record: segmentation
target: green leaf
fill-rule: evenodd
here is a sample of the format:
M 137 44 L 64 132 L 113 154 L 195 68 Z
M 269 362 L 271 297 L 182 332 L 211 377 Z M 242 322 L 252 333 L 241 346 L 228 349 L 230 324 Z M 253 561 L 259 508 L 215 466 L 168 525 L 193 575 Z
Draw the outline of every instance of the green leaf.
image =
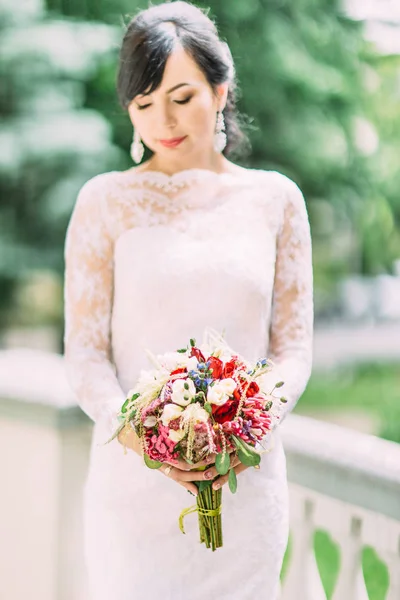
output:
M 258 452 L 251 446 L 242 440 L 242 439 L 235 436 L 231 436 L 236 446 L 238 453 L 239 460 L 246 466 L 257 466 L 260 462 L 261 458 Z
M 202 492 L 213 484 L 213 480 L 208 480 L 210 481 L 202 481 L 194 482 L 200 492 Z
M 234 468 L 231 468 L 229 472 L 228 480 L 228 484 L 231 492 L 234 493 L 236 493 L 237 489 L 237 477 Z
M 204 408 L 211 416 L 212 412 L 212 408 L 211 404 L 207 402 L 207 403 L 204 404 Z
M 273 404 L 273 402 L 272 401 L 268 401 L 265 406 L 265 410 L 268 411 L 270 410 Z
M 180 353 L 185 353 L 187 352 L 187 348 L 182 348 L 184 349 L 178 349 L 177 352 Z
M 238 457 L 239 459 L 244 465 L 249 466 L 255 466 L 259 464 L 261 459 L 260 455 L 256 453 L 252 454 L 251 454 L 240 449 L 238 449 Z
M 127 411 L 127 406 L 131 401 L 131 400 L 129 397 L 124 403 L 122 406 L 121 411 L 122 413 L 126 413 Z
M 113 434 L 104 444 L 105 445 L 109 443 L 115 439 L 119 434 L 121 432 L 125 425 L 125 421 L 119 425 L 117 429 Z
M 126 413 L 127 411 L 127 405 L 138 398 L 140 395 L 140 393 L 136 393 L 131 396 L 132 397 L 127 398 L 122 407 L 121 410 L 122 413 Z
M 285 397 L 281 397 L 280 400 L 281 402 L 286 403 L 288 402 L 287 398 Z
M 147 467 L 148 467 L 151 469 L 156 469 L 160 468 L 163 463 L 159 461 L 155 461 L 150 458 L 145 452 L 144 454 L 144 461 Z
M 190 340 L 190 344 L 193 348 L 196 344 L 196 340 L 193 338 L 191 338 Z
M 228 452 L 225 452 L 224 458 L 222 452 L 216 455 L 216 456 L 215 464 L 217 472 L 221 475 L 225 475 L 228 471 L 230 467 L 230 456 Z
M 281 381 L 279 382 L 274 386 L 277 388 L 279 388 L 283 386 L 285 384 L 283 383 L 285 382 Z

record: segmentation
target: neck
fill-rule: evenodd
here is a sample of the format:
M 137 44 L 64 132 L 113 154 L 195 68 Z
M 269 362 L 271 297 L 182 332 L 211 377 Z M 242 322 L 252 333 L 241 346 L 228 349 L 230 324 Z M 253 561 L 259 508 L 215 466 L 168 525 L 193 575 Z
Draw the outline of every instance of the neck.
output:
M 155 154 L 147 163 L 146 169 L 160 171 L 170 176 L 180 171 L 192 169 L 203 169 L 218 172 L 222 172 L 228 170 L 229 161 L 221 154 L 213 152 L 211 155 L 207 156 L 204 155 L 196 157 L 183 156 L 168 160 Z

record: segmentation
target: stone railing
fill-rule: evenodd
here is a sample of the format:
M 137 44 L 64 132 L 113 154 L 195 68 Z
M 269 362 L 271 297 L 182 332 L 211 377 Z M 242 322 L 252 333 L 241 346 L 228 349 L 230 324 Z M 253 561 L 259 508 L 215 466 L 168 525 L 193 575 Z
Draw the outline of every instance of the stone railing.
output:
M 290 493 L 292 553 L 283 587 L 282 600 L 327 600 L 316 564 L 313 542 L 315 531 L 321 529 L 327 532 L 340 549 L 340 566 L 332 600 L 369 600 L 362 571 L 361 554 L 364 546 L 371 546 L 386 565 L 389 577 L 389 587 L 385 600 L 400 600 L 400 445 L 374 436 L 359 433 L 352 430 L 293 414 L 281 425 L 286 455 Z
M 0 598 L 29 598 L 33 600 L 87 600 L 82 537 L 82 493 L 87 470 L 92 426 L 90 421 L 77 406 L 66 382 L 62 357 L 37 351 L 17 350 L 0 351 L 0 471 L 3 475 L 0 511 Z M 291 497 L 291 553 L 282 591 L 282 600 L 326 600 L 314 556 L 313 539 L 316 529 L 326 530 L 341 548 L 341 564 L 332 600 L 368 600 L 361 567 L 361 550 L 364 545 L 372 545 L 389 570 L 390 586 L 386 600 L 398 600 L 400 596 L 400 446 L 368 435 L 293 414 L 288 416 L 281 428 L 286 454 Z

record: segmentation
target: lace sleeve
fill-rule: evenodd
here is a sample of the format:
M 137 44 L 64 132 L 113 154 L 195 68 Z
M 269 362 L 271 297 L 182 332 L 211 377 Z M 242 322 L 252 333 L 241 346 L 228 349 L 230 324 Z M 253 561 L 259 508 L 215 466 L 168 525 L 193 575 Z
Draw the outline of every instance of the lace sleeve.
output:
M 309 222 L 303 194 L 293 181 L 285 177 L 286 197 L 282 224 L 277 237 L 275 273 L 270 331 L 269 357 L 275 362 L 276 368 L 267 376 L 272 386 L 280 379 L 285 384 L 273 393 L 279 393 L 287 399 L 287 404 L 281 404 L 280 423 L 293 408 L 304 391 L 310 377 L 312 366 L 313 320 L 313 282 L 311 238 Z
M 70 385 L 76 394 L 78 403 L 87 415 L 95 422 L 101 420 L 105 422 L 110 433 L 116 424 L 116 415 L 124 400 L 125 396 L 118 382 L 110 356 L 110 329 L 113 289 L 113 242 L 108 232 L 102 214 L 102 204 L 105 194 L 106 178 L 104 173 L 88 181 L 80 190 L 67 231 L 65 245 L 65 335 L 64 339 L 66 371 Z

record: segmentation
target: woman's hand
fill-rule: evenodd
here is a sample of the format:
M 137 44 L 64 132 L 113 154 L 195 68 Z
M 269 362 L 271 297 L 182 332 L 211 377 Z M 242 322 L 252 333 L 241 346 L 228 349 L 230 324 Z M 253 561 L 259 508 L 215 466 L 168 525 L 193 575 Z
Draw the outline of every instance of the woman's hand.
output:
M 166 476 L 171 478 L 197 496 L 198 494 L 198 489 L 196 485 L 191 482 L 209 480 L 216 476 L 212 473 L 216 472 L 215 467 L 205 470 L 196 471 L 196 469 L 214 464 L 216 455 L 215 454 L 211 454 L 204 460 L 192 465 L 188 465 L 186 461 L 180 459 L 177 463 L 164 463 L 158 470 L 160 471 Z M 232 453 L 234 449 L 229 449 L 228 452 Z M 231 455 L 231 465 L 233 461 L 233 457 Z
M 197 496 L 198 490 L 197 488 L 191 481 L 199 481 L 204 480 L 203 471 L 194 471 L 194 469 L 207 466 L 215 462 L 215 454 L 207 456 L 207 459 L 191 465 L 182 459 L 179 459 L 174 462 L 164 463 L 158 470 L 178 483 Z M 125 426 L 118 435 L 118 440 L 123 446 L 132 450 L 143 458 L 143 452 L 140 440 L 133 428 L 129 426 Z M 167 473 L 163 472 L 167 469 Z
M 204 479 L 211 480 L 217 477 L 217 479 L 213 482 L 212 487 L 215 491 L 220 488 L 228 481 L 229 474 L 229 470 L 226 475 L 219 475 L 219 474 L 215 466 L 212 466 L 211 468 L 204 472 Z M 233 467 L 236 474 L 237 475 L 250 467 L 243 464 L 238 458 L 236 454 L 231 454 L 230 459 L 230 463 L 232 469 Z
M 215 466 L 207 470 L 195 470 L 215 463 L 215 454 L 211 454 L 206 459 L 191 465 L 181 458 L 173 462 L 166 462 L 157 470 L 172 479 L 195 495 L 198 496 L 198 487 L 192 482 L 197 481 L 211 480 L 218 475 Z M 143 452 L 140 440 L 136 433 L 130 426 L 126 426 L 118 435 L 118 441 L 124 446 L 132 450 L 142 457 Z M 235 454 L 231 458 L 231 465 L 235 467 L 236 474 L 247 468 L 237 458 Z M 227 481 L 228 475 L 218 477 L 215 483 L 222 485 Z M 230 448 L 229 453 L 234 452 Z
M 118 435 L 118 440 L 123 446 L 128 448 L 136 452 L 139 456 L 143 456 L 143 453 L 141 445 L 140 440 L 136 433 L 131 426 L 125 426 Z

